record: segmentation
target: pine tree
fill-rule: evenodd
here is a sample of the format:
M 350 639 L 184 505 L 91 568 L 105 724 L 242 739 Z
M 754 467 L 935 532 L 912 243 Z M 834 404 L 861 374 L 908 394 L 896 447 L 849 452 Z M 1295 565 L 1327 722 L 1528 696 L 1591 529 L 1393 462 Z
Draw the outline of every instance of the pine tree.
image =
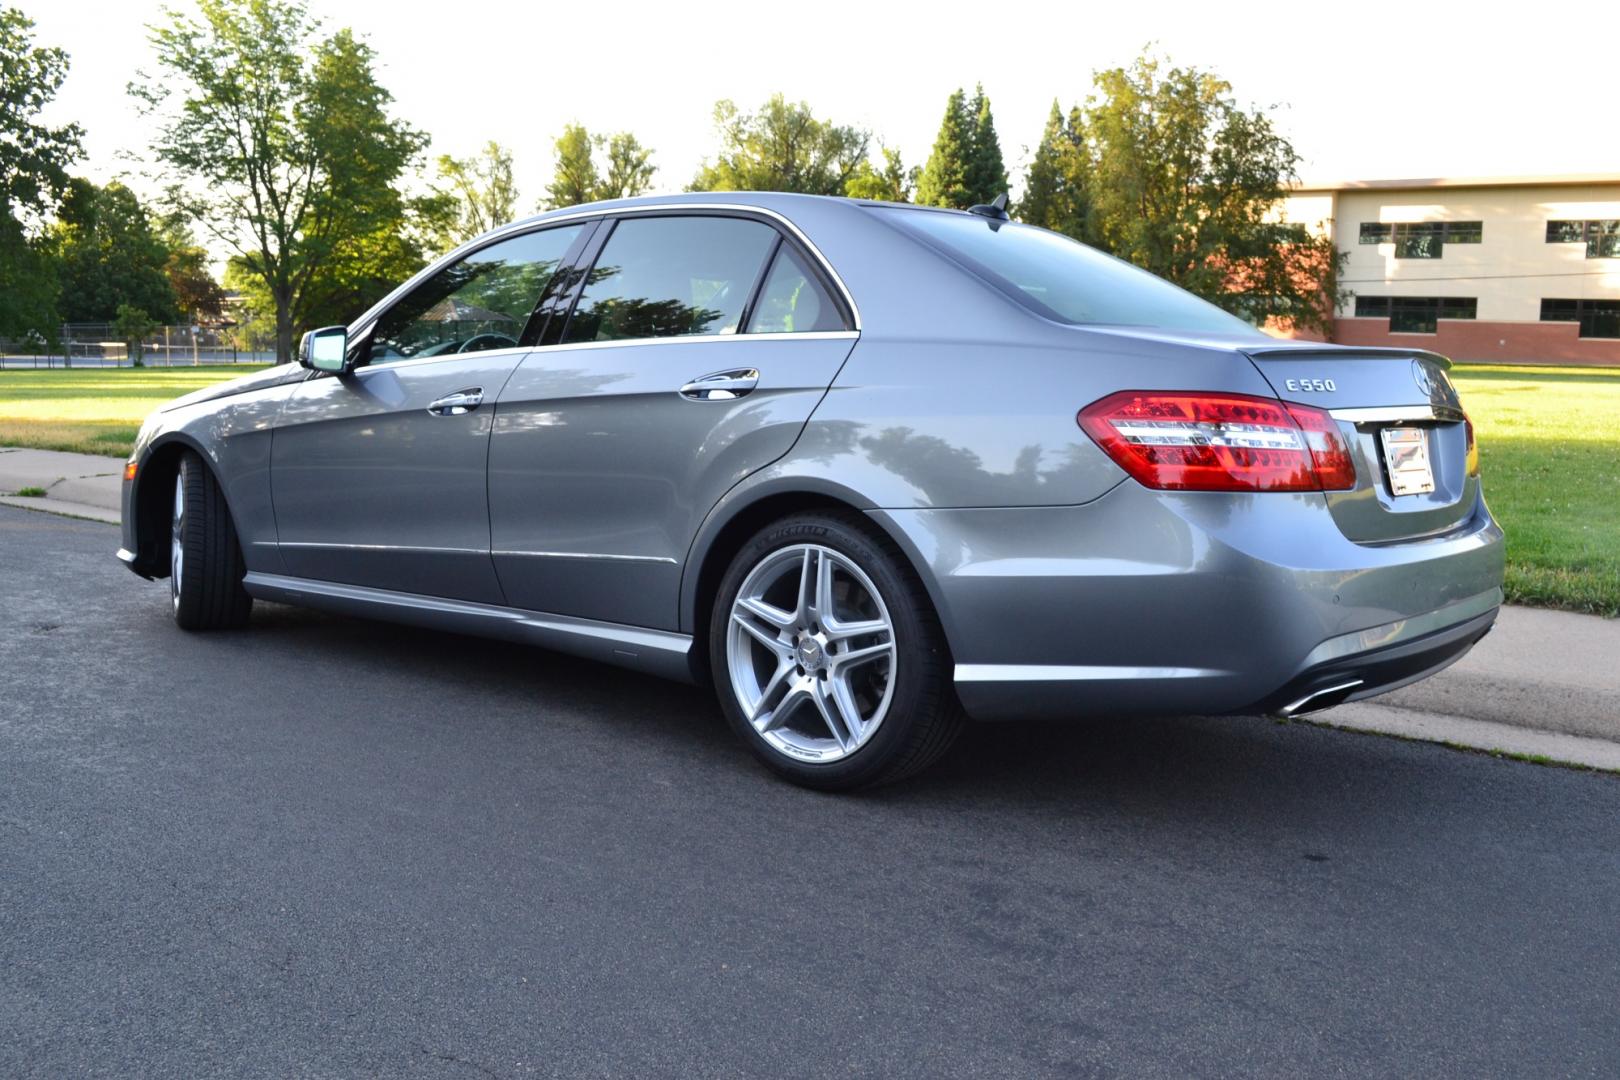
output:
M 1054 99 L 1040 142 L 1037 147 L 1025 181 L 1023 196 L 1016 207 L 1020 221 L 1050 229 L 1057 228 L 1055 224 L 1063 180 L 1060 158 L 1066 136 L 1064 116 L 1056 99 Z
M 965 208 L 975 203 L 967 186 L 969 162 L 972 153 L 974 119 L 969 113 L 963 90 L 959 88 L 950 95 L 939 133 L 917 184 L 916 201 L 919 205 Z
M 989 99 L 979 83 L 974 97 L 968 107 L 968 113 L 973 121 L 970 149 L 965 176 L 965 183 L 970 205 L 990 203 L 993 199 L 1008 192 L 1009 184 L 1003 157 L 996 132 Z
M 1060 181 L 1054 216 L 1049 227 L 1092 245 L 1098 244 L 1093 211 L 1094 167 L 1091 149 L 1087 140 L 1084 114 L 1078 105 L 1070 110 L 1064 126 L 1056 160 Z

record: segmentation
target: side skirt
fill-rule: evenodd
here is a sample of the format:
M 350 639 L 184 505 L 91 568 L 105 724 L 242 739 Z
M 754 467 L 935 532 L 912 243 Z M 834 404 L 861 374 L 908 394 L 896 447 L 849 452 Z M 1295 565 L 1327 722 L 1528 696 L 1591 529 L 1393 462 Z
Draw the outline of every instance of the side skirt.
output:
M 690 662 L 692 639 L 689 635 L 540 612 L 251 571 L 243 579 L 244 588 L 254 598 L 342 614 L 532 644 L 581 657 L 686 682 L 696 681 Z

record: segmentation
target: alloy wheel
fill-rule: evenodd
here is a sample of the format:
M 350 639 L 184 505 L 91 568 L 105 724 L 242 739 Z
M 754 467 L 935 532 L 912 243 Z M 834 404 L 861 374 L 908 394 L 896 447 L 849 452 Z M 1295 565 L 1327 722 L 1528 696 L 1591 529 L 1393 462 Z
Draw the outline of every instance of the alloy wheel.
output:
M 844 759 L 868 743 L 884 720 L 893 695 L 897 659 L 894 625 L 882 596 L 866 573 L 848 557 L 826 546 L 798 543 L 769 553 L 747 574 L 733 603 L 727 631 L 727 656 L 731 687 L 747 720 L 772 749 L 797 760 L 825 763 Z
M 182 576 L 184 560 L 184 534 L 185 489 L 184 470 L 177 472 L 172 520 L 171 539 L 171 570 L 170 579 L 172 604 L 177 611 L 181 601 Z

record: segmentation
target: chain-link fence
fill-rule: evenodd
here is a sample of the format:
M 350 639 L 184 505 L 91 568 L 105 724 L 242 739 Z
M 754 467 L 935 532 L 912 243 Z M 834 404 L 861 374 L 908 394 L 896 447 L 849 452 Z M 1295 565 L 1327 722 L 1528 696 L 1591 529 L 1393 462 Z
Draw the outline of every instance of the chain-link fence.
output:
M 213 328 L 182 325 L 159 327 L 141 343 L 139 361 L 149 367 L 166 367 L 227 364 L 266 364 L 275 362 L 274 342 L 240 328 Z M 37 338 L 30 340 L 0 340 L 0 367 L 71 367 L 90 368 L 135 366 L 130 348 L 107 323 L 64 324 L 54 345 Z

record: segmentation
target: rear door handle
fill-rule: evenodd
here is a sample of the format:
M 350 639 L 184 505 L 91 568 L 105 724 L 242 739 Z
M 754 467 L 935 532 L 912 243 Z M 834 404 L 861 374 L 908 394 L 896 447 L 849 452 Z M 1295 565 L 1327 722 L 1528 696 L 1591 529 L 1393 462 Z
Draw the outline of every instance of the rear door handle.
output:
M 718 372 L 703 376 L 682 386 L 679 391 L 682 396 L 692 400 L 707 401 L 733 400 L 749 393 L 757 386 L 760 376 L 756 369 L 749 368 Z
M 475 387 L 448 394 L 432 402 L 426 409 L 430 414 L 438 416 L 457 416 L 465 414 L 477 408 L 483 401 L 483 388 Z

